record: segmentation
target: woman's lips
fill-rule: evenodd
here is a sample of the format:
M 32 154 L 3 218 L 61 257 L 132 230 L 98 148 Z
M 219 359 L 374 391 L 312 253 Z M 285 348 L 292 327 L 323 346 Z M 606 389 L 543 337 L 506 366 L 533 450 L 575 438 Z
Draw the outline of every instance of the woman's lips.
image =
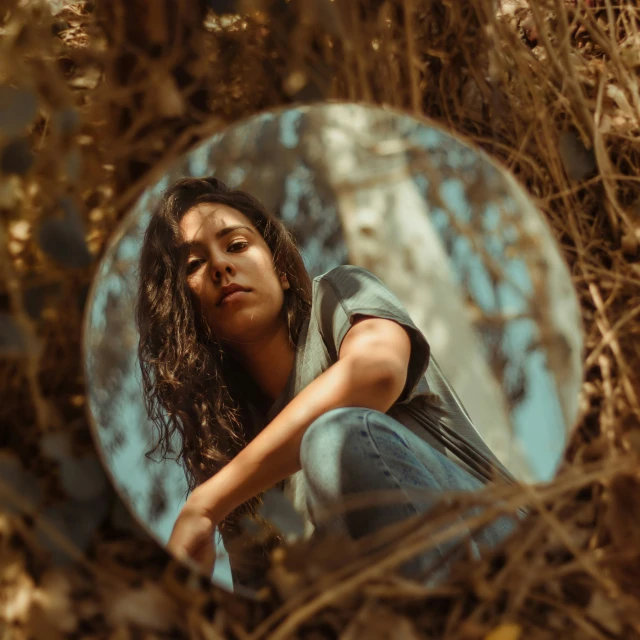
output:
M 246 291 L 239 290 L 225 296 L 221 301 L 220 305 L 228 304 L 235 301 L 239 299 L 248 292 Z

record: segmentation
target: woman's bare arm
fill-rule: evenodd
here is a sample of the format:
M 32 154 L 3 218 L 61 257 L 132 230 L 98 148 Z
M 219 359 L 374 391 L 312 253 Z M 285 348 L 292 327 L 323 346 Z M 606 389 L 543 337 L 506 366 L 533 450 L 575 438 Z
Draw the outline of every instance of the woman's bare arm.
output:
M 189 499 L 192 506 L 203 510 L 214 523 L 218 523 L 242 503 L 286 478 L 300 469 L 300 446 L 304 433 L 314 420 L 330 410 L 345 407 L 364 407 L 386 412 L 399 397 L 405 385 L 410 352 L 410 341 L 406 330 L 399 324 L 390 320 L 360 316 L 345 336 L 340 348 L 339 360 L 305 388 L 227 465 L 193 492 Z

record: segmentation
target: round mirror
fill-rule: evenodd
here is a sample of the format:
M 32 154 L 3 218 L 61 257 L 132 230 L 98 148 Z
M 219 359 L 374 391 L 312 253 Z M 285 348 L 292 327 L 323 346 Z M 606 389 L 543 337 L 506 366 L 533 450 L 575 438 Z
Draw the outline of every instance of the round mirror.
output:
M 578 303 L 567 268 L 543 217 L 514 178 L 485 154 L 430 123 L 380 108 L 335 103 L 266 112 L 237 124 L 199 145 L 171 167 L 159 182 L 147 190 L 116 232 L 97 272 L 87 307 L 84 340 L 88 395 L 95 439 L 111 479 L 137 519 L 161 542 L 166 544 L 189 491 L 185 469 L 171 454 L 163 458 L 157 447 L 159 431 L 147 414 L 139 359 L 135 309 L 141 277 L 148 280 L 149 262 L 141 266 L 140 255 L 145 233 L 164 193 L 185 177 L 215 177 L 230 188 L 249 193 L 293 235 L 313 288 L 312 316 L 322 325 L 325 304 L 334 285 L 358 302 L 360 315 L 396 319 L 386 305 L 393 304 L 411 330 L 410 390 L 397 401 L 410 402 L 411 394 L 428 389 L 453 416 L 443 436 L 446 450 L 470 440 L 522 482 L 549 480 L 559 465 L 568 433 L 576 416 L 581 379 L 582 329 Z M 273 386 L 263 368 L 253 363 L 270 421 L 338 356 L 337 346 L 325 335 L 316 357 L 324 362 L 311 376 L 300 362 L 299 346 L 290 360 L 272 362 Z M 205 223 L 199 219 L 188 229 L 180 222 L 187 265 L 181 273 L 188 281 L 207 259 L 190 256 Z M 233 586 L 229 562 L 219 537 L 213 581 L 232 590 Z M 379 298 L 359 299 L 363 281 L 383 292 Z M 178 399 L 172 406 L 177 423 L 192 410 Z M 354 322 L 354 316 L 347 316 L 343 326 L 330 319 L 341 340 Z M 228 319 L 243 305 L 251 305 L 249 291 L 244 302 L 225 302 Z M 180 452 L 180 429 L 164 442 Z M 175 324 L 184 321 L 179 307 L 187 298 L 175 298 Z M 413 415 L 413 435 L 429 427 Z M 217 436 L 204 431 L 198 435 L 200 443 Z M 175 353 L 171 366 L 185 368 Z M 301 340 L 310 339 L 308 319 Z

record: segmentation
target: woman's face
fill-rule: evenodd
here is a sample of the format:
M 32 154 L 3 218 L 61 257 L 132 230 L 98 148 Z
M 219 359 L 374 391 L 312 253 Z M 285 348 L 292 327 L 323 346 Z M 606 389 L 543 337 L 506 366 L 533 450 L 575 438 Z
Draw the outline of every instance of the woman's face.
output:
M 284 276 L 281 280 L 275 272 L 272 254 L 259 232 L 245 215 L 227 205 L 203 203 L 186 212 L 180 223 L 183 240 L 188 245 L 187 270 L 188 285 L 199 300 L 210 328 L 220 341 L 230 346 L 252 344 L 262 342 L 280 329 L 283 321 L 281 314 L 284 300 L 284 290 L 290 288 Z M 248 290 L 221 301 L 223 287 L 234 284 Z

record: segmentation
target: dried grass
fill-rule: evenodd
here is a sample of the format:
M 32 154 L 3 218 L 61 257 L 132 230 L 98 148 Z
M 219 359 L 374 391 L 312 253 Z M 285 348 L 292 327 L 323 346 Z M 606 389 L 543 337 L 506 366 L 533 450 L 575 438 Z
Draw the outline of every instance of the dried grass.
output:
M 640 53 L 639 12 L 632 1 L 590 0 L 504 0 L 499 10 L 488 0 L 462 2 L 419 0 L 290 3 L 244 0 L 247 17 L 219 19 L 201 2 L 116 0 L 67 6 L 54 20 L 39 4 L 4 0 L 0 20 L 0 83 L 25 89 L 39 100 L 34 121 L 2 135 L 3 150 L 13 142 L 13 154 L 3 154 L 0 181 L 0 318 L 3 335 L 15 335 L 11 345 L 0 341 L 0 412 L 2 459 L 0 493 L 6 512 L 0 516 L 0 617 L 7 637 L 145 637 L 250 638 L 549 638 L 640 638 L 640 482 L 637 453 L 640 448 L 639 370 L 640 256 Z M 383 567 L 400 562 L 403 546 L 366 564 L 340 562 L 334 547 L 277 551 L 263 602 L 232 597 L 173 561 L 132 524 L 109 488 L 102 490 L 110 505 L 85 555 L 62 542 L 69 564 L 47 552 L 56 527 L 46 516 L 67 500 L 59 465 L 42 445 L 51 434 L 61 433 L 72 457 L 93 453 L 86 421 L 80 351 L 82 309 L 95 264 L 82 241 L 82 226 L 90 252 L 96 259 L 127 208 L 178 154 L 229 123 L 270 107 L 323 99 L 343 99 L 390 106 L 428 116 L 481 147 L 512 170 L 544 212 L 570 266 L 586 329 L 585 375 L 578 418 L 562 471 L 552 483 L 534 488 L 496 489 L 512 507 L 527 502 L 537 505 L 527 527 L 483 563 L 461 562 L 448 585 L 430 591 L 388 576 Z M 455 502 L 432 522 L 406 524 L 405 546 L 453 520 Z M 64 253 L 37 242 L 41 228 L 59 230 L 69 244 Z M 22 115 L 28 113 L 29 98 L 21 97 Z

